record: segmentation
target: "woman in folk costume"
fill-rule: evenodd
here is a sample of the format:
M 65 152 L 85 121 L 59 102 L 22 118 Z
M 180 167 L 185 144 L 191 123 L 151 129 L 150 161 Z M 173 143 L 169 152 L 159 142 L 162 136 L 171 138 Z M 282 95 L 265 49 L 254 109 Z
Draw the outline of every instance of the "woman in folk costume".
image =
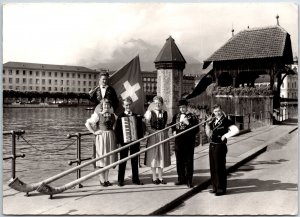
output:
M 113 129 L 115 127 L 116 119 L 115 114 L 111 113 L 111 101 L 105 98 L 100 101 L 99 106 L 100 109 L 96 112 L 96 110 L 92 115 L 86 122 L 85 126 L 86 126 L 88 130 L 96 136 L 95 141 L 96 158 L 102 156 L 107 153 L 112 151 L 117 148 L 116 139 Z M 100 160 L 96 162 L 96 167 L 101 168 L 109 165 L 117 161 L 117 155 L 116 153 Z M 109 170 L 107 170 L 100 174 L 100 184 L 105 187 L 113 185 L 108 181 Z
M 152 182 L 155 184 L 167 184 L 163 179 L 163 168 L 170 166 L 171 162 L 170 155 L 170 147 L 169 142 L 165 142 L 151 149 L 146 152 L 145 161 L 145 165 L 151 167 L 152 171 Z M 146 130 L 151 134 L 157 131 L 164 129 L 166 125 L 168 117 L 167 112 L 163 108 L 163 98 L 159 96 L 155 96 L 153 99 L 154 106 L 150 106 L 144 116 L 146 123 Z M 156 134 L 148 138 L 147 144 L 147 148 L 159 142 L 168 138 L 168 133 L 166 130 Z M 158 178 L 156 172 L 158 172 Z

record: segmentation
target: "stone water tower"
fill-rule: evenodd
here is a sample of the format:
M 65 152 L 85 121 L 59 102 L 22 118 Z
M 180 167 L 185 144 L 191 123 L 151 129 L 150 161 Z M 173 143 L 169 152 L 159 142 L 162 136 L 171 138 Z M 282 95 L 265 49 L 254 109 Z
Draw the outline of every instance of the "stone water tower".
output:
M 182 93 L 183 73 L 185 66 L 186 62 L 183 56 L 175 43 L 175 40 L 170 36 L 166 41 L 162 49 L 159 53 L 154 62 L 157 70 L 157 95 L 163 97 L 165 106 L 166 106 L 168 114 L 168 118 L 170 121 L 174 114 L 178 112 L 178 102 L 181 98 Z

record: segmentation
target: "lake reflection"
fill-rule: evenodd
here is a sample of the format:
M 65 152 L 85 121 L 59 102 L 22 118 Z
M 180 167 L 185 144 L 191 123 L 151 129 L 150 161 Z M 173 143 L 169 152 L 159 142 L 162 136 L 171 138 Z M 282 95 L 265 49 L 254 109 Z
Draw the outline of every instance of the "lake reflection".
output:
M 17 158 L 16 163 L 16 176 L 26 183 L 31 183 L 38 182 L 70 168 L 68 161 L 76 159 L 76 143 L 75 138 L 67 139 L 67 134 L 71 134 L 79 132 L 88 132 L 84 125 L 87 118 L 89 118 L 93 111 L 87 110 L 83 107 L 70 107 L 66 108 L 3 108 L 3 131 L 18 130 L 25 130 L 24 138 L 27 142 L 20 138 L 16 142 L 16 146 L 17 154 L 26 154 L 25 158 Z M 92 153 L 93 135 L 83 137 L 82 144 L 82 158 L 86 158 L 91 157 Z M 11 178 L 11 160 L 5 160 L 3 163 L 3 181 L 6 182 Z M 3 157 L 11 155 L 11 136 L 3 136 Z M 59 184 L 76 179 L 76 173 L 73 173 L 68 176 L 55 182 Z M 93 170 L 93 166 L 89 166 L 83 169 L 82 176 Z M 66 148 L 69 144 L 70 146 Z

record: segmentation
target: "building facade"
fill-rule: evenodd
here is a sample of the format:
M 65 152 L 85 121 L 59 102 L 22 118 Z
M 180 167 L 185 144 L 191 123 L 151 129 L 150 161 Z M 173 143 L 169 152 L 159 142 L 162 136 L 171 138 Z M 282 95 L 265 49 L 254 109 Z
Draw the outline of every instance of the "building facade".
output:
M 46 92 L 64 92 L 85 93 L 89 91 L 93 87 L 97 86 L 99 73 L 98 71 L 92 70 L 85 67 L 77 66 L 56 65 L 44 64 L 31 63 L 17 62 L 8 62 L 3 65 L 3 90 L 31 91 Z
M 105 69 L 93 70 L 85 67 L 79 66 L 56 65 L 18 62 L 8 62 L 3 65 L 3 90 L 31 91 L 46 92 L 63 92 L 84 93 L 88 93 L 88 91 L 98 85 L 99 73 L 101 71 L 107 71 L 110 75 L 115 72 Z M 146 96 L 146 101 L 151 101 L 154 96 L 157 95 L 157 71 L 141 71 L 144 92 Z M 183 76 L 183 92 L 186 93 L 190 92 L 194 87 L 194 76 Z
M 298 99 L 298 60 L 296 60 L 295 59 L 294 64 L 291 65 L 291 69 L 296 73 L 294 74 L 290 74 L 285 77 L 281 85 L 280 90 L 280 94 L 281 98 L 294 99 Z

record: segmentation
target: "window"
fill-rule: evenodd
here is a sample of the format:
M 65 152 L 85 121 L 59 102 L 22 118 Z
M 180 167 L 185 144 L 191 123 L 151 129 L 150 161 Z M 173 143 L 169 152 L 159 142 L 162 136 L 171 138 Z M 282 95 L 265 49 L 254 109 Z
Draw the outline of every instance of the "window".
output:
M 45 87 L 42 87 L 42 90 L 45 91 L 46 90 Z
M 36 71 L 36 76 L 39 76 L 39 71 Z
M 72 78 L 75 78 L 75 73 L 72 73 Z
M 95 80 L 97 77 L 95 73 L 94 78 Z
M 36 84 L 39 84 L 40 82 L 40 80 L 38 79 L 36 79 Z
M 22 89 L 25 90 L 26 90 L 26 87 L 24 85 Z
M 78 78 L 80 78 L 80 74 L 78 74 Z
M 16 86 L 16 90 L 20 90 L 19 86 Z
M 5 75 L 5 70 L 3 70 L 3 75 Z
M 61 80 L 60 85 L 63 85 L 63 80 Z
M 3 78 L 3 83 L 5 83 L 5 78 Z
M 97 86 L 97 84 L 98 83 L 94 82 L 94 86 Z
M 27 83 L 26 82 L 26 78 L 23 78 L 23 84 Z
M 52 76 L 52 72 L 51 72 L 48 73 L 50 78 Z
M 36 91 L 39 91 L 39 87 L 36 87 Z
M 9 86 L 9 89 L 13 89 L 13 87 L 11 86 Z
M 32 75 L 32 71 L 29 71 L 29 75 Z
M 12 83 L 12 78 L 9 78 L 9 83 Z
M 78 89 L 79 93 L 81 90 L 79 87 Z
M 54 84 L 57 85 L 57 80 L 54 80 Z
M 89 74 L 89 79 L 91 79 L 91 74 Z
M 45 85 L 45 79 L 42 79 L 42 84 Z
M 93 82 L 89 81 L 89 86 L 93 85 L 91 83 Z
M 48 87 L 48 91 L 51 91 L 51 87 Z
M 86 92 L 86 88 L 83 88 L 83 92 Z
M 51 79 L 50 80 L 49 78 L 48 83 L 51 84 Z
M 32 78 L 29 79 L 29 84 L 32 84 Z
M 45 71 L 42 71 L 42 76 L 45 76 Z
M 69 78 L 69 73 L 67 73 L 67 78 Z
M 78 81 L 78 85 L 80 85 L 80 81 Z
M 61 77 L 63 77 L 63 72 L 61 72 Z
M 86 78 L 86 74 L 83 74 L 83 78 Z
M 54 76 L 57 77 L 57 72 L 56 73 L 55 71 Z
M 86 81 L 83 81 L 83 85 L 85 86 L 86 85 Z
M 63 92 L 63 87 L 62 88 L 61 86 L 60 91 Z
M 32 86 L 29 86 L 29 90 L 33 90 Z
M 26 71 L 24 69 L 23 71 L 23 75 L 26 75 Z
M 72 85 L 75 85 L 75 80 L 72 80 Z
M 16 70 L 16 75 L 19 75 L 19 70 Z
M 67 82 L 67 85 L 69 85 L 69 80 L 65 81 Z
M 54 90 L 57 91 L 57 87 L 54 87 Z
M 9 70 L 9 75 L 12 75 L 12 70 Z
M 15 81 L 17 83 L 19 83 L 19 78 L 16 78 Z

